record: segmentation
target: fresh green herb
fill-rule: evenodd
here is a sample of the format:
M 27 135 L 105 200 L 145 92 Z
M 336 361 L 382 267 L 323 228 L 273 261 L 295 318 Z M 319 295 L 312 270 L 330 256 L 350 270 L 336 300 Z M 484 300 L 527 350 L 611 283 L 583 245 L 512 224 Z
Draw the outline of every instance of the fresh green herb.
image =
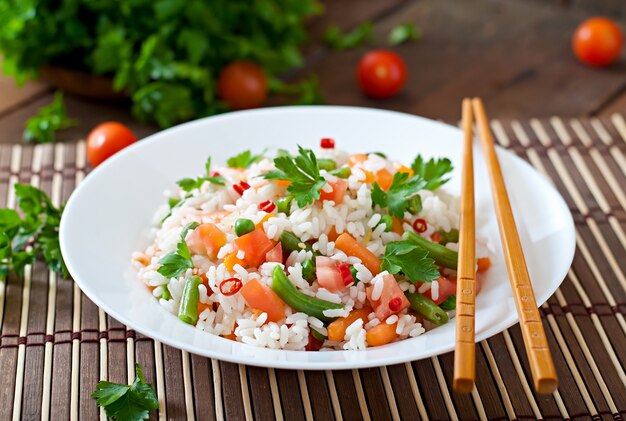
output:
M 40 108 L 35 116 L 30 118 L 27 122 L 23 137 L 25 141 L 37 143 L 49 143 L 54 142 L 56 132 L 77 125 L 77 120 L 66 117 L 66 110 L 63 101 L 63 92 L 57 91 L 54 96 L 53 102 Z
M 342 33 L 341 29 L 338 26 L 334 25 L 328 27 L 325 32 L 323 38 L 324 43 L 334 50 L 338 51 L 355 48 L 373 40 L 373 32 L 374 26 L 372 22 L 366 21 L 361 23 L 351 31 L 347 33 Z
M 413 214 L 415 214 L 419 213 L 422 209 L 422 205 L 421 196 L 419 195 L 415 195 L 409 200 L 408 207 L 408 211 Z
M 10 209 L 0 209 L 0 280 L 4 280 L 12 270 L 19 276 L 22 276 L 26 265 L 33 263 L 38 256 L 42 258 L 51 270 L 60 274 L 67 279 L 69 275 L 60 250 L 58 234 L 60 221 L 63 207 L 58 208 L 53 205 L 49 197 L 42 191 L 30 185 L 16 184 L 14 188 L 17 203 L 23 214 L 22 218 L 17 211 Z
M 320 90 L 318 78 L 314 75 L 312 75 L 298 82 L 289 84 L 284 82 L 277 78 L 268 78 L 268 88 L 271 93 L 281 95 L 295 96 L 297 98 L 294 103 L 294 105 L 324 105 L 326 102 Z
M 425 162 L 421 155 L 418 155 L 412 164 L 411 167 L 414 172 L 414 177 L 419 177 L 424 180 L 424 184 L 421 188 L 429 190 L 435 190 L 450 180 L 445 177 L 453 171 L 453 166 L 450 160 L 446 158 L 438 159 L 433 158 Z
M 97 404 L 105 409 L 107 417 L 119 421 L 136 421 L 148 419 L 150 411 L 158 409 L 159 403 L 156 394 L 149 383 L 147 384 L 139 364 L 135 364 L 135 371 L 136 375 L 135 379 L 131 385 L 126 385 L 118 384 L 106 381 L 99 381 L 91 396 L 95 399 Z
M 224 180 L 221 175 L 211 176 L 211 157 L 209 157 L 205 164 L 205 171 L 206 175 L 196 178 L 198 179 L 189 178 L 185 178 L 177 181 L 177 183 L 181 189 L 187 192 L 190 192 L 195 189 L 199 189 L 205 182 L 209 182 L 213 184 L 220 185 L 224 186 Z
M 288 215 L 290 212 L 291 207 L 291 203 L 293 199 L 291 196 L 285 196 L 277 199 L 275 202 L 277 208 L 277 212 L 282 213 L 284 213 Z
M 350 269 L 352 277 L 354 281 L 355 285 L 361 281 L 357 278 L 357 272 L 358 274 L 357 268 L 356 270 L 355 266 L 351 266 Z
M 277 169 L 264 174 L 263 177 L 270 180 L 283 180 L 292 182 L 286 189 L 297 203 L 300 209 L 320 198 L 320 190 L 326 183 L 325 179 L 320 175 L 315 154 L 310 150 L 298 146 L 299 155 L 295 157 L 285 156 L 278 157 L 274 159 L 274 164 Z
M 383 191 L 377 183 L 373 183 L 372 190 L 372 199 L 373 203 L 378 205 L 382 208 L 388 208 L 389 214 L 400 218 L 404 218 L 404 213 L 407 209 L 411 199 L 418 191 L 422 189 L 424 184 L 423 180 L 419 177 L 414 176 L 410 178 L 408 173 L 395 173 L 391 184 L 387 192 Z
M 400 24 L 393 27 L 389 34 L 388 39 L 389 44 L 394 45 L 399 45 L 410 41 L 414 41 L 418 40 L 422 38 L 422 34 L 419 28 L 417 28 L 414 24 L 410 23 L 406 23 L 404 24 Z
M 0 1 L 0 51 L 5 72 L 15 77 L 19 83 L 36 76 L 43 66 L 61 63 L 68 68 L 112 78 L 115 89 L 131 97 L 135 116 L 144 121 L 153 121 L 164 127 L 188 120 L 225 111 L 227 107 L 218 99 L 216 81 L 222 68 L 235 60 L 250 60 L 258 63 L 269 76 L 275 76 L 304 63 L 298 47 L 307 39 L 307 18 L 320 13 L 323 7 L 315 0 L 284 1 L 267 0 L 244 3 L 233 1 L 135 0 L 130 2 L 74 1 L 66 2 Z
M 169 253 L 160 260 L 160 266 L 156 271 L 167 278 L 175 278 L 179 276 L 188 269 L 193 268 L 193 262 L 191 258 L 190 252 L 185 240 L 188 231 L 196 228 L 199 224 L 195 222 L 191 222 L 185 226 L 181 232 L 181 240 L 177 245 L 177 251 Z
M 235 156 L 228 159 L 227 161 L 227 165 L 232 168 L 249 168 L 253 164 L 258 162 L 263 159 L 263 154 L 253 155 L 249 149 Z
M 391 216 L 386 214 L 381 216 L 381 218 L 379 222 L 376 226 L 383 224 L 385 225 L 385 232 L 390 232 L 393 227 L 393 220 Z
M 389 273 L 394 274 L 401 272 L 414 282 L 430 282 L 439 278 L 440 274 L 434 260 L 428 257 L 428 253 L 425 249 L 407 241 L 400 241 L 396 242 L 391 242 L 387 244 L 382 261 L 381 268 L 388 271 Z

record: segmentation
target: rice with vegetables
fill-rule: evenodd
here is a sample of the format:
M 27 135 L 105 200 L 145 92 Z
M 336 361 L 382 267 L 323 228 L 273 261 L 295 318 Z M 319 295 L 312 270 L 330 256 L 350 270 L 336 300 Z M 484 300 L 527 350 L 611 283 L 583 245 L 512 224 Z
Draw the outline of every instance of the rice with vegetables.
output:
M 418 155 L 410 167 L 390 160 L 380 153 L 350 155 L 336 148 L 333 139 L 322 139 L 318 152 L 299 147 L 297 152 L 280 150 L 273 154 L 245 151 L 227 161 L 227 166 L 213 168 L 209 157 L 202 176 L 180 180 L 175 192 L 166 192 L 168 203 L 157 212 L 152 245 L 132 256 L 140 278 L 164 308 L 178 316 L 180 320 L 206 332 L 255 346 L 295 350 L 359 350 L 421 335 L 426 331 L 448 322 L 455 309 L 458 221 L 457 199 L 440 188 L 448 181 L 453 168 L 447 158 L 426 160 Z M 483 271 L 489 267 L 489 258 L 479 258 L 476 270 Z

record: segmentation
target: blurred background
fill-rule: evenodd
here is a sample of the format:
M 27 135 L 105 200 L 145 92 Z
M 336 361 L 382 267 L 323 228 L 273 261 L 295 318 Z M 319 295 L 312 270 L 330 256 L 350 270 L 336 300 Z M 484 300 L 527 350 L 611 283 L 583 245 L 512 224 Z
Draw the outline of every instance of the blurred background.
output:
M 71 141 L 86 138 L 92 128 L 109 119 L 126 124 L 138 138 L 180 122 L 234 109 L 273 105 L 322 103 L 386 108 L 454 122 L 460 118 L 460 100 L 465 96 L 482 96 L 493 118 L 603 115 L 624 110 L 626 103 L 626 68 L 619 29 L 623 27 L 626 8 L 624 0 L 570 1 L 475 0 L 469 1 L 437 0 L 318 1 L 314 0 L 197 1 L 172 0 L 93 1 L 0 0 L 0 54 L 3 58 L 4 75 L 0 78 L 0 142 L 11 143 L 24 137 L 31 142 L 55 140 Z M 595 15 L 610 18 L 618 32 L 612 35 L 603 25 L 590 25 L 591 41 L 572 42 L 578 26 Z M 376 56 L 364 64 L 365 54 L 378 50 L 392 51 L 392 56 Z M 52 103 L 56 91 L 65 91 L 64 97 Z M 30 122 L 30 133 L 24 129 L 38 110 L 40 118 Z

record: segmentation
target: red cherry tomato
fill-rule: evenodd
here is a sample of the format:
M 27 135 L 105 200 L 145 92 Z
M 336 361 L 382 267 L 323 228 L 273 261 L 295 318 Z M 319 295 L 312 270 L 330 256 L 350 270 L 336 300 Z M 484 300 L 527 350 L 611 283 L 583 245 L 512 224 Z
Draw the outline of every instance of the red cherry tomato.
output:
M 247 61 L 237 61 L 230 64 L 223 69 L 219 76 L 217 89 L 219 97 L 232 109 L 243 109 L 259 107 L 266 101 L 268 89 L 266 76 L 264 72 L 257 64 Z
M 138 139 L 128 127 L 118 122 L 105 122 L 95 127 L 90 133 L 87 139 L 87 158 L 91 165 L 95 167 L 119 151 L 135 142 Z
M 572 44 L 573 49 L 576 56 L 580 61 L 591 66 L 600 67 L 608 66 L 617 60 L 621 52 L 623 44 L 623 36 L 621 30 L 615 22 L 607 18 L 599 17 L 595 17 L 587 20 L 580 24 L 573 35 Z
M 364 55 L 360 61 L 357 68 L 357 80 L 360 87 L 365 94 L 371 98 L 380 99 L 388 98 L 396 94 L 404 85 L 406 78 L 406 66 L 404 61 L 400 56 L 393 52 L 385 50 L 374 50 Z

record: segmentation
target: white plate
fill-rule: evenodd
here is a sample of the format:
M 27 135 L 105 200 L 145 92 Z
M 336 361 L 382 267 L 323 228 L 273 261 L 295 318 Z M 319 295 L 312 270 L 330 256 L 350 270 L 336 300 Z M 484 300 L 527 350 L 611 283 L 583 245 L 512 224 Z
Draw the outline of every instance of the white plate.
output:
M 461 133 L 457 128 L 419 117 L 387 111 L 346 107 L 284 107 L 232 113 L 191 122 L 156 134 L 133 145 L 109 160 L 88 175 L 72 195 L 63 214 L 60 233 L 61 248 L 71 275 L 90 299 L 114 318 L 140 332 L 162 342 L 193 353 L 228 361 L 268 367 L 299 369 L 343 369 L 386 365 L 429 357 L 452 350 L 454 346 L 454 321 L 415 338 L 363 351 L 307 352 L 261 349 L 215 336 L 186 325 L 162 308 L 143 285 L 135 279 L 130 263 L 131 253 L 148 245 L 147 231 L 155 211 L 164 200 L 162 190 L 173 187 L 176 180 L 201 173 L 206 156 L 211 155 L 214 163 L 224 163 L 227 158 L 245 149 L 261 150 L 266 147 L 295 148 L 297 143 L 307 147 L 317 147 L 322 137 L 333 137 L 340 148 L 350 151 L 382 151 L 393 158 L 409 164 L 418 152 L 428 157 L 449 157 L 457 168 L 447 189 L 458 195 L 461 152 Z M 498 150 L 538 303 L 544 303 L 563 280 L 573 258 L 575 243 L 573 220 L 565 202 L 549 182 L 529 165 L 509 152 Z M 489 245 L 495 256 L 476 306 L 476 340 L 482 340 L 500 332 L 518 321 L 517 315 L 507 276 L 482 153 L 478 146 L 475 152 L 476 201 L 478 234 L 489 238 Z

